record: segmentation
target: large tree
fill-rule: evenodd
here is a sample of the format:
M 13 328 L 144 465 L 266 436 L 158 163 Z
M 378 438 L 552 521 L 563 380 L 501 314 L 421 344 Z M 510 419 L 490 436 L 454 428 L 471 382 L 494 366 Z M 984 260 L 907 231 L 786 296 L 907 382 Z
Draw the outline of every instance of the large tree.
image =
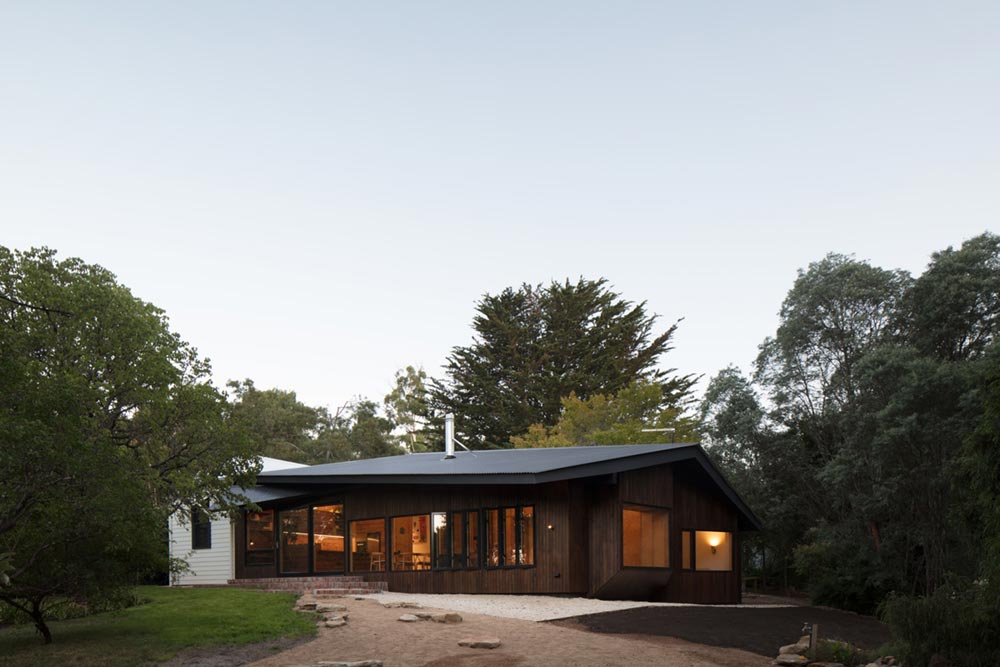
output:
M 132 295 L 109 271 L 74 258 L 61 260 L 48 248 L 19 253 L 0 247 L 0 554 L 8 554 L 9 583 L 0 588 L 0 599 L 28 612 L 47 641 L 51 639 L 44 621 L 47 599 L 111 596 L 139 569 L 154 565 L 153 558 L 164 554 L 158 539 L 169 513 L 187 505 L 228 508 L 240 499 L 231 488 L 252 483 L 257 469 L 250 442 L 231 422 L 225 397 L 209 383 L 209 363 L 170 329 L 164 312 Z
M 471 447 L 510 447 L 510 437 L 526 433 L 534 423 L 552 428 L 558 420 L 562 409 L 562 399 L 572 394 L 584 401 L 597 394 L 614 394 L 639 380 L 659 385 L 664 405 L 682 405 L 694 381 L 690 376 L 677 375 L 675 369 L 661 370 L 657 366 L 661 356 L 670 349 L 676 323 L 657 335 L 654 331 L 657 317 L 646 312 L 645 303 L 632 303 L 610 289 L 605 279 L 591 280 L 581 279 L 575 283 L 567 282 L 507 289 L 496 295 L 487 294 L 477 303 L 473 326 L 475 333 L 472 344 L 452 349 L 445 366 L 445 378 L 431 381 L 429 407 L 438 420 L 446 412 L 455 413 L 458 432 Z

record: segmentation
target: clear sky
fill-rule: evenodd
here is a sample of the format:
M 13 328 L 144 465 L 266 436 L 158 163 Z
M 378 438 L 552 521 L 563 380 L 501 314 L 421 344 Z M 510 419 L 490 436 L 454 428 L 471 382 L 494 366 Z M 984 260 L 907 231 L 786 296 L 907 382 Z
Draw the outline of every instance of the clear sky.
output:
M 451 347 L 469 342 L 474 303 L 482 294 L 525 282 L 605 276 L 629 299 L 642 300 L 667 323 L 685 317 L 665 365 L 708 376 L 730 362 L 748 368 L 799 268 L 833 250 L 920 273 L 932 252 L 997 226 L 1000 203 L 1000 2 L 802 2 L 245 2 L 54 2 L 27 0 L 0 4 L 0 244 L 20 249 L 43 244 L 112 269 L 137 295 L 166 309 L 177 332 L 212 359 L 218 379 L 252 377 L 259 385 L 295 389 L 307 403 L 336 405 L 359 393 L 381 400 L 397 368 L 418 363 L 435 375 Z

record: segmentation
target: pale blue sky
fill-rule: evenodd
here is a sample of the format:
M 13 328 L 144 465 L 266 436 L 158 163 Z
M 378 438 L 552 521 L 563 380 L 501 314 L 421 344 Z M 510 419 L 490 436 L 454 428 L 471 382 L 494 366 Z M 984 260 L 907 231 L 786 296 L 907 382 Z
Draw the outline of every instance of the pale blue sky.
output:
M 0 4 L 0 244 L 20 248 L 43 244 L 109 267 L 139 296 L 167 309 L 176 330 L 213 360 L 218 380 L 250 376 L 260 385 L 295 389 L 307 402 L 335 405 L 359 393 L 381 400 L 399 366 L 422 363 L 434 375 L 452 346 L 469 342 L 473 303 L 481 294 L 524 282 L 605 275 L 629 299 L 644 300 L 666 323 L 685 317 L 666 365 L 709 376 L 731 362 L 748 368 L 799 268 L 833 250 L 919 273 L 932 252 L 996 226 L 1000 207 L 1000 2 L 984 2 L 398 2 L 24 2 Z

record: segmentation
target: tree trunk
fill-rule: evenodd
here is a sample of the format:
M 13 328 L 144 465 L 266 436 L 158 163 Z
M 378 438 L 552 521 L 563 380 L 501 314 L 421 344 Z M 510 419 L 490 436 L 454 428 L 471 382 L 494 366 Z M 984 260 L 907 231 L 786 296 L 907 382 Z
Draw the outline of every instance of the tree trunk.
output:
M 32 602 L 32 607 L 30 612 L 30 616 L 34 622 L 36 629 L 42 634 L 45 644 L 52 644 L 52 637 L 51 632 L 46 623 L 44 617 L 39 599 Z

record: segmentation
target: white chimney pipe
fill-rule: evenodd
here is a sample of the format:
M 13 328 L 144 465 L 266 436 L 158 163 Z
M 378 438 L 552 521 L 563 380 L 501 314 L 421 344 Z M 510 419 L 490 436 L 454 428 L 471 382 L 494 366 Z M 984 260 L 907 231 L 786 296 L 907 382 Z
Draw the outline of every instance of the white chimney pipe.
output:
M 450 413 L 445 415 L 445 459 L 450 459 L 455 458 L 454 421 L 454 414 Z

